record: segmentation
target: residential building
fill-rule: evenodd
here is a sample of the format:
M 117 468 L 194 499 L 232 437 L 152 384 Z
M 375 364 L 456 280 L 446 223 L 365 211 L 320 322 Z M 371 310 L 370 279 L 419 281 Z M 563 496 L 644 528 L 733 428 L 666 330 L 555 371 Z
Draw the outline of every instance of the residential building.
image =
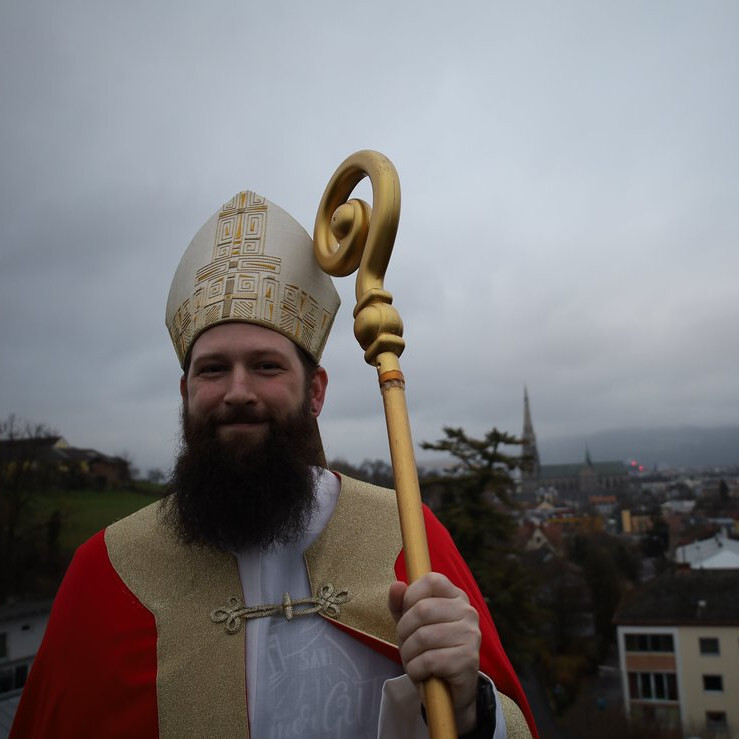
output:
M 12 438 L 0 440 L 0 470 L 5 476 L 17 478 L 21 474 L 34 473 L 38 485 L 44 487 L 54 484 L 70 487 L 78 487 L 94 486 L 100 489 L 109 489 L 119 487 L 130 480 L 129 462 L 125 458 L 107 455 L 95 450 L 71 447 L 63 436 L 44 436 L 40 437 Z
M 589 507 L 595 510 L 600 515 L 604 517 L 611 516 L 617 508 L 618 502 L 615 495 L 595 495 L 589 497 L 588 501 Z
M 634 513 L 629 509 L 623 509 L 621 512 L 621 526 L 623 534 L 632 535 L 641 535 L 647 533 L 653 529 L 653 520 L 651 515 Z
M 674 558 L 677 565 L 686 565 L 693 569 L 739 569 L 739 541 L 729 538 L 722 532 L 710 538 L 677 547 Z
M 7 735 L 32 663 L 40 645 L 48 621 L 52 600 L 28 602 L 11 602 L 0 606 L 0 737 Z
M 624 600 L 615 617 L 624 701 L 628 715 L 639 722 L 683 729 L 686 736 L 717 737 L 739 736 L 739 588 L 739 570 L 711 571 L 688 570 L 654 579 Z
M 10 602 L 0 606 L 0 695 L 22 688 L 25 683 L 30 666 L 40 645 L 46 626 L 51 608 L 51 600 L 40 601 Z

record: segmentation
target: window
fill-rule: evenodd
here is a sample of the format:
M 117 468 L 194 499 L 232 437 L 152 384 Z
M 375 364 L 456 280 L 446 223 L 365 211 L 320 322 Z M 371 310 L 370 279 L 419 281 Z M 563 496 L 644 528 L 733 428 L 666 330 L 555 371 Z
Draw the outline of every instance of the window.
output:
M 641 697 L 648 698 L 652 699 L 653 693 L 651 679 L 651 675 L 648 673 L 639 673 L 639 693 Z
M 718 638 L 705 637 L 699 639 L 700 655 L 718 656 L 720 653 Z
M 723 679 L 721 675 L 703 675 L 703 683 L 704 691 L 711 692 L 723 692 Z
M 706 711 L 706 728 L 710 731 L 724 731 L 728 729 L 727 717 L 725 712 L 717 711 Z
M 12 668 L 0 668 L 0 694 L 14 690 L 13 673 Z
M 629 691 L 631 700 L 677 701 L 678 697 L 676 677 L 675 673 L 641 673 L 631 672 L 629 676 Z
M 627 652 L 674 652 L 674 647 L 673 636 L 670 634 L 625 634 L 625 647 Z
M 654 673 L 653 676 L 655 691 L 655 698 L 659 700 L 677 700 L 676 676 L 672 673 Z
M 30 665 L 31 661 L 25 661 L 7 665 L 0 668 L 0 694 L 9 692 L 20 689 L 25 685 L 28 675 Z
M 14 672 L 14 681 L 16 689 L 24 686 L 27 680 L 28 674 L 28 664 L 23 664 L 15 665 Z

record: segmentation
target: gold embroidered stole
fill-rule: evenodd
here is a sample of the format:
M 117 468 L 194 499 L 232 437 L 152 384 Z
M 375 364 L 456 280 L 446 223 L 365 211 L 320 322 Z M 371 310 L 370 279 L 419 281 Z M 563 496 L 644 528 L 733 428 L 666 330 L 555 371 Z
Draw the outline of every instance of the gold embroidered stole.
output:
M 323 532 L 304 554 L 312 593 L 329 582 L 339 589 L 349 591 L 351 599 L 341 606 L 340 614 L 336 618 L 326 617 L 360 633 L 391 645 L 397 645 L 394 622 L 387 606 L 389 585 L 396 580 L 394 565 L 402 546 L 396 499 L 392 491 L 342 476 L 342 489 L 332 516 Z
M 188 736 L 248 737 L 245 674 L 245 651 L 243 634 L 231 636 L 208 618 L 211 607 L 242 591 L 238 570 L 233 556 L 203 548 L 182 546 L 158 519 L 159 503 L 155 503 L 107 528 L 105 538 L 111 563 L 127 586 L 155 617 L 157 629 L 157 669 L 156 686 L 160 737 L 176 739 Z
M 157 695 L 160 737 L 215 736 L 248 737 L 245 673 L 245 628 L 232 635 L 209 617 L 211 612 L 242 592 L 236 560 L 230 555 L 204 548 L 183 546 L 159 520 L 159 503 L 155 503 L 107 528 L 105 538 L 111 563 L 126 585 L 155 616 L 157 628 Z M 387 590 L 394 577 L 394 563 L 402 545 L 394 493 L 342 476 L 342 486 L 334 512 L 324 531 L 305 554 L 313 594 L 329 583 L 351 591 L 352 600 L 341 606 L 340 615 L 334 620 L 378 640 L 394 645 L 394 624 L 387 608 Z
M 157 629 L 157 672 L 156 685 L 160 736 L 165 739 L 189 736 L 249 737 L 245 677 L 245 628 L 231 633 L 210 618 L 211 611 L 243 593 L 235 557 L 207 548 L 183 546 L 159 520 L 160 503 L 155 503 L 108 527 L 105 539 L 111 563 L 125 584 L 155 617 Z M 341 489 L 334 512 L 323 532 L 304 554 L 312 594 L 329 584 L 340 590 L 348 590 L 351 596 L 335 618 L 322 614 L 350 629 L 386 644 L 396 645 L 395 625 L 386 604 L 389 585 L 395 580 L 394 565 L 402 546 L 394 492 L 342 476 Z M 510 738 L 530 736 L 520 709 L 512 700 L 501 696 Z

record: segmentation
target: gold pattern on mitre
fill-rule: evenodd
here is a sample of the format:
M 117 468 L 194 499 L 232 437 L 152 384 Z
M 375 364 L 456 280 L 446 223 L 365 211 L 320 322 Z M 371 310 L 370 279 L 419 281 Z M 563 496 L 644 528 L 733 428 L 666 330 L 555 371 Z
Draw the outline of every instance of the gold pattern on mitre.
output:
M 182 257 L 171 286 L 166 309 L 166 323 L 181 365 L 194 341 L 204 330 L 218 323 L 238 321 L 260 324 L 282 333 L 308 353 L 315 361 L 319 361 L 340 302 L 330 277 L 317 265 L 310 236 L 286 211 L 254 192 L 245 191 L 237 194 L 206 222 L 193 239 Z

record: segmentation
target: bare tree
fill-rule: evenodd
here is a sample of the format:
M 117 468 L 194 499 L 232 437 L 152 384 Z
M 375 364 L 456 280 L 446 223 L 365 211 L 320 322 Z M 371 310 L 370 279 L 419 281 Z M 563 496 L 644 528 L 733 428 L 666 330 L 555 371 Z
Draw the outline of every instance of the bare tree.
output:
M 38 543 L 44 538 L 39 534 L 46 524 L 39 521 L 34 508 L 35 498 L 38 492 L 46 489 L 56 480 L 58 466 L 55 462 L 52 441 L 59 436 L 46 425 L 19 421 L 12 413 L 5 419 L 0 419 L 0 604 L 11 595 L 20 594 L 27 583 L 33 578 L 42 558 Z
M 146 479 L 149 483 L 156 484 L 162 484 L 165 480 L 165 475 L 160 468 L 152 468 L 147 471 Z

